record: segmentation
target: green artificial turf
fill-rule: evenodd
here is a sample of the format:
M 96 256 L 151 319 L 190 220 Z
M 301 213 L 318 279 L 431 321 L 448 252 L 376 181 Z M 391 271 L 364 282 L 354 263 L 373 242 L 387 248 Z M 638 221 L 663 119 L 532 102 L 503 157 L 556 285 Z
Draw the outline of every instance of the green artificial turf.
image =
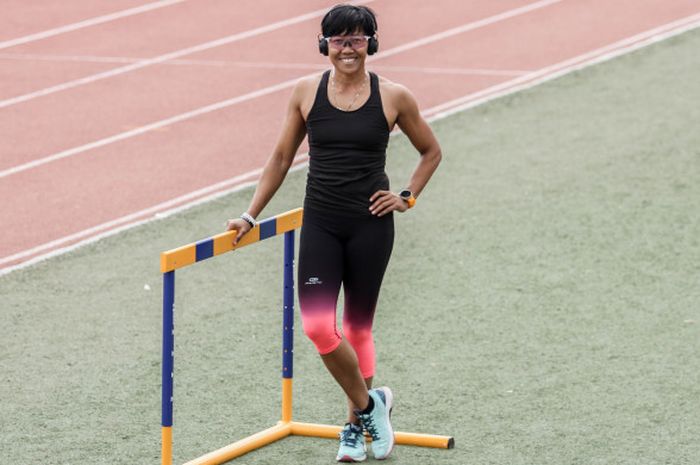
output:
M 696 31 L 433 123 L 444 152 L 444 162 L 415 209 L 396 218 L 397 238 L 374 325 L 379 362 L 376 383 L 390 385 L 395 393 L 394 425 L 397 430 L 454 435 L 455 450 L 436 450 L 399 446 L 387 463 L 440 465 L 695 464 L 700 456 L 700 135 L 700 32 Z M 161 251 L 218 233 L 227 217 L 246 208 L 252 191 L 248 189 L 0 278 L 0 464 L 156 464 L 160 461 Z M 282 240 L 280 236 L 177 272 L 174 437 L 178 464 L 273 425 L 280 417 Z M 295 420 L 323 423 L 342 423 L 345 401 L 302 332 L 297 313 L 295 373 Z M 245 464 L 333 464 L 337 444 L 323 439 L 289 438 L 238 459 Z M 417 158 L 404 136 L 392 138 L 388 166 L 395 188 L 403 186 Z M 301 205 L 306 172 L 293 172 L 263 216 L 269 216 Z

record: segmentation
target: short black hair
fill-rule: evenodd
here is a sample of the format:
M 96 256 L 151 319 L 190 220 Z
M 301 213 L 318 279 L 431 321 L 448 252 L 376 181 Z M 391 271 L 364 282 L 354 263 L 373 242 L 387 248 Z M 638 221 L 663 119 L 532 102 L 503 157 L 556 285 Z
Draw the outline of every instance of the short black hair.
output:
M 376 33 L 377 26 L 375 13 L 369 8 L 365 6 L 359 6 L 344 4 L 337 4 L 323 17 L 321 24 L 323 37 L 328 37 L 349 34 L 359 30 L 363 31 L 365 35 L 372 36 Z

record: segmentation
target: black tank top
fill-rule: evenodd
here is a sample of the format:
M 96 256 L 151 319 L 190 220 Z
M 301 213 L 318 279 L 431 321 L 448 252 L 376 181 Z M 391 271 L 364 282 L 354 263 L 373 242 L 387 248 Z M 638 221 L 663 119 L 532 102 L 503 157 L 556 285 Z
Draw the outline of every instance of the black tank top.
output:
M 309 145 L 309 165 L 304 206 L 311 209 L 350 215 L 369 216 L 369 197 L 379 189 L 389 189 L 389 179 L 385 172 L 386 151 L 390 131 L 383 110 L 379 88 L 378 76 L 370 72 L 370 96 L 366 103 L 356 110 L 343 111 L 332 106 L 328 99 L 327 92 L 330 71 L 326 71 L 323 75 L 318 87 L 314 103 L 308 115 L 306 123 Z

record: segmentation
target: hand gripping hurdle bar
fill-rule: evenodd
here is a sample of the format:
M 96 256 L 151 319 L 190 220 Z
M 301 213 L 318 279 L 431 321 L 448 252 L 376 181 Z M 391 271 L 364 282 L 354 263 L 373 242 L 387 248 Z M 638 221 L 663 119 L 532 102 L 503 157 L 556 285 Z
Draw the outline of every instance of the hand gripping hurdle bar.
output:
M 218 465 L 291 435 L 336 439 L 342 428 L 337 426 L 296 422 L 292 420 L 293 339 L 294 305 L 294 231 L 302 226 L 303 209 L 299 208 L 261 221 L 242 238 L 235 247 L 232 242 L 236 231 L 227 232 L 161 253 L 161 271 L 163 275 L 163 337 L 162 370 L 162 465 L 172 465 L 173 386 L 174 380 L 174 298 L 175 270 L 280 234 L 284 233 L 283 321 L 282 374 L 282 419 L 274 426 L 188 462 L 184 465 Z M 454 447 L 454 439 L 448 436 L 395 432 L 395 443 L 399 444 L 448 449 Z

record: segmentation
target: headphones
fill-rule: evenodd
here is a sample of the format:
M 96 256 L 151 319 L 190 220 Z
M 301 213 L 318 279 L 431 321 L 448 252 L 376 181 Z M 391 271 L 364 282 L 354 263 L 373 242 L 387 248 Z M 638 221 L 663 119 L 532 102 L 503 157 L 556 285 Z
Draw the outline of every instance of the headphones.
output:
M 367 48 L 367 54 L 371 55 L 375 54 L 378 50 L 378 42 L 377 37 L 373 36 L 369 38 Z M 319 51 L 322 55 L 327 56 L 329 55 L 329 47 L 328 43 L 325 38 L 320 36 L 319 39 Z
M 343 5 L 337 5 L 327 12 L 322 21 L 322 25 L 329 16 L 339 9 L 351 8 L 355 10 L 362 10 L 371 17 L 373 28 L 376 34 L 377 26 L 376 18 L 374 14 L 368 7 L 362 7 Z M 367 52 L 368 55 L 374 55 L 378 50 L 379 44 L 375 34 L 374 34 L 368 39 Z M 327 40 L 320 34 L 318 38 L 319 42 L 319 51 L 322 55 L 327 56 L 329 55 L 329 46 Z

